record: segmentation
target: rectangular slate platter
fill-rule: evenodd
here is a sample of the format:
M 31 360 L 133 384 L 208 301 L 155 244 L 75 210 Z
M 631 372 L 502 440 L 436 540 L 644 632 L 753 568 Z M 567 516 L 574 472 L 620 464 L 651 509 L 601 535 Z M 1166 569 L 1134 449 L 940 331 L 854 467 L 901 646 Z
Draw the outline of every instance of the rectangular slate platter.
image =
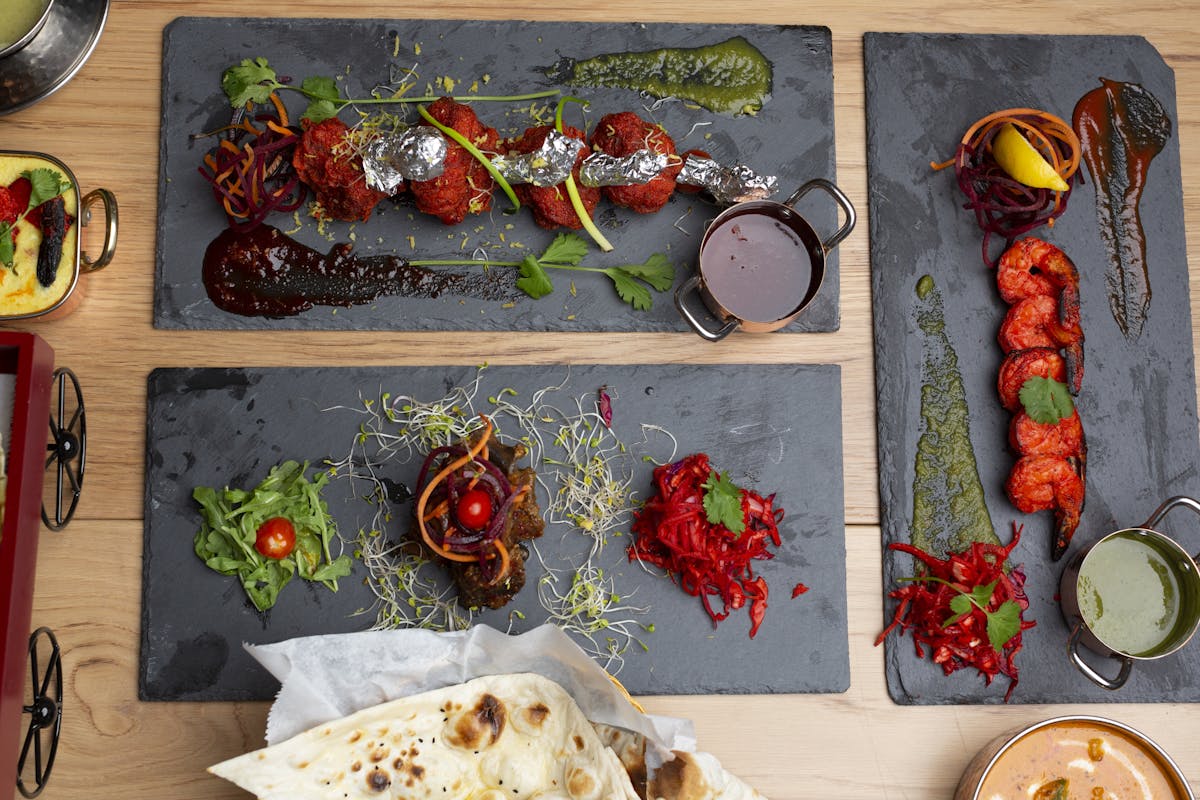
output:
M 990 112 L 1011 107 L 1038 107 L 1070 121 L 1076 101 L 1105 78 L 1140 83 L 1163 103 L 1177 129 L 1174 76 L 1155 49 L 1141 37 L 865 34 L 867 96 L 869 196 L 883 544 L 909 541 L 921 386 L 922 336 L 914 321 L 915 285 L 921 275 L 932 274 L 943 296 L 947 334 L 957 354 L 970 412 L 970 434 L 992 521 L 1003 541 L 1008 541 L 1013 521 L 1024 524 L 1024 535 L 1011 560 L 1025 565 L 1035 628 L 1025 633 L 1013 703 L 1200 701 L 1200 648 L 1193 644 L 1170 657 L 1137 664 L 1126 687 L 1113 693 L 1096 687 L 1067 661 L 1068 631 L 1056 602 L 1061 570 L 1079 548 L 1119 528 L 1141 525 L 1167 496 L 1200 493 L 1195 378 L 1177 133 L 1151 164 L 1141 205 L 1154 295 L 1142 337 L 1128 343 L 1111 315 L 1102 278 L 1107 264 L 1096 217 L 1092 176 L 1072 192 L 1067 211 L 1053 226 L 1032 233 L 1062 247 L 1080 269 L 1086 374 L 1077 403 L 1088 443 L 1086 505 L 1070 551 L 1059 563 L 1050 562 L 1051 512 L 1022 515 L 1008 501 L 1003 485 L 1016 458 L 1007 445 L 1008 414 L 997 400 L 996 379 L 1002 356 L 995 337 L 1007 308 L 996 291 L 994 272 L 982 264 L 981 234 L 957 187 L 952 169 L 933 173 L 928 164 L 953 157 L 959 139 L 972 122 Z M 892 635 L 887 642 L 886 668 L 889 693 L 898 704 L 1001 703 L 1008 681 L 999 677 L 989 689 L 973 669 L 943 677 L 940 667 L 914 656 L 911 638 Z M 1187 515 L 1171 514 L 1164 525 L 1191 553 L 1198 549 L 1197 523 Z M 910 556 L 885 554 L 884 595 L 914 569 Z M 1117 663 L 1086 655 L 1103 674 L 1116 675 Z M 890 620 L 895 604 L 884 597 L 885 620 Z
M 840 368 L 832 365 L 649 366 L 508 366 L 485 369 L 474 410 L 492 408 L 485 400 L 512 386 L 526 403 L 535 390 L 567 381 L 554 405 L 571 408 L 577 396 L 592 404 L 601 385 L 614 394 L 613 431 L 629 448 L 637 497 L 649 494 L 651 466 L 641 456 L 670 457 L 669 443 L 656 435 L 644 447 L 641 423 L 664 425 L 678 440 L 678 457 L 702 450 L 736 482 L 776 496 L 785 511 L 777 557 L 754 566 L 770 586 L 770 607 L 757 637 L 749 639 L 747 610 L 736 611 L 715 630 L 700 603 L 667 580 L 626 561 L 623 538 L 611 541 L 598 559 L 622 597 L 652 610 L 640 619 L 655 624 L 647 652 L 631 646 L 619 676 L 637 694 L 841 692 L 849 687 L 842 462 Z M 252 488 L 279 461 L 342 458 L 357 434 L 362 417 L 346 409 L 386 391 L 432 401 L 475 378 L 474 367 L 158 369 L 149 376 L 143 594 L 139 697 L 149 700 L 259 700 L 272 698 L 277 683 L 242 650 L 242 642 L 267 643 L 305 635 L 366 630 L 375 614 L 352 616 L 371 601 L 360 562 L 335 593 L 294 580 L 267 614 L 257 613 L 235 580 L 210 571 L 195 555 L 191 545 L 200 520 L 191 493 L 196 485 Z M 476 619 L 505 631 L 512 608 L 526 615 L 513 621 L 513 632 L 528 630 L 547 619 L 537 599 L 538 558 L 530 556 L 526 587 L 505 610 L 484 612 Z M 369 523 L 375 508 L 352 494 L 350 480 L 333 479 L 324 492 L 331 513 L 347 538 Z M 552 569 L 580 563 L 590 541 L 575 529 L 551 523 L 536 546 Z M 390 478 L 413 485 L 420 463 L 397 464 Z M 411 507 L 403 505 L 389 534 L 399 538 L 406 531 Z M 811 587 L 801 598 L 789 597 L 798 581 Z
M 435 299 L 388 297 L 369 305 L 340 309 L 322 307 L 281 319 L 237 316 L 220 310 L 208 299 L 200 276 L 206 245 L 225 227 L 224 216 L 197 169 L 211 140 L 191 136 L 229 123 L 229 106 L 220 86 L 221 72 L 245 58 L 266 57 L 282 76 L 337 76 L 344 95 L 364 97 L 392 71 L 418 66 L 417 97 L 443 75 L 460 82 L 459 93 L 486 73 L 491 79 L 477 93 L 503 95 L 557 88 L 592 101 L 589 127 L 604 114 L 628 109 L 666 127 L 682 152 L 695 147 L 726 163 L 740 162 L 779 178 L 778 200 L 814 176 L 835 179 L 831 35 L 824 27 L 502 21 L 177 18 L 165 28 L 154 322 L 158 328 L 191 329 L 622 331 L 687 331 L 668 293 L 655 293 L 651 311 L 635 311 L 619 299 L 606 276 L 557 273 L 554 294 L 536 301 L 516 290 L 512 303 L 448 296 Z M 633 91 L 552 85 L 539 70 L 560 58 L 715 43 L 743 35 L 773 63 L 773 94 L 757 115 L 732 117 L 672 101 L 659 104 Z M 432 258 L 465 258 L 482 245 L 494 260 L 519 260 L 528 253 L 540 253 L 556 234 L 537 227 L 528 211 L 506 216 L 507 198 L 497 189 L 492 211 L 451 228 L 415 210 L 410 200 L 385 201 L 367 224 L 330 223 L 332 241 L 319 235 L 311 218 L 293 237 L 322 251 L 353 239 L 356 253 Z M 593 246 L 586 263 L 602 266 L 644 261 L 651 253 L 663 252 L 677 265 L 677 286 L 693 270 L 701 232 L 720 209 L 696 196 L 678 193 L 657 215 L 638 215 L 603 201 L 597 213 L 600 226 L 616 249 L 605 255 Z M 839 270 L 836 250 L 827 260 L 825 282 L 811 305 L 786 331 L 830 331 L 839 328 Z M 477 114 L 503 136 L 515 136 L 531 123 L 528 103 L 476 103 Z M 812 193 L 798 206 L 820 234 L 837 227 L 835 210 L 823 193 Z M 299 94 L 282 93 L 297 118 L 305 106 Z M 275 214 L 270 221 L 284 231 L 295 227 L 292 216 Z M 570 106 L 567 122 L 580 126 L 579 106 Z M 515 271 L 508 269 L 502 280 L 516 282 Z M 573 278 L 577 295 L 567 292 Z

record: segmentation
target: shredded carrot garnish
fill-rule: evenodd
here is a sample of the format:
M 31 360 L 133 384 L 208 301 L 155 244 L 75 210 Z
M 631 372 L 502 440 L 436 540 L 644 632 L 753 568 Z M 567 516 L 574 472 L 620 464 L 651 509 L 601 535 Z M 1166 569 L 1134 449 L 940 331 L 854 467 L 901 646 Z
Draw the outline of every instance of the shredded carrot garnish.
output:
M 469 448 L 466 454 L 452 461 L 436 474 L 425 486 L 418 500 L 416 511 L 419 531 L 425 544 L 438 555 L 450 561 L 468 562 L 477 561 L 477 556 L 455 553 L 435 543 L 426 526 L 425 507 L 435 487 L 451 473 L 474 460 L 486 448 L 486 444 L 493 430 L 492 420 L 484 415 L 480 415 L 485 421 L 485 427 L 479 440 Z
M 934 171 L 954 166 L 959 187 L 967 197 L 966 207 L 974 211 L 979 225 L 984 232 L 983 255 L 986 264 L 994 265 L 988 242 L 993 233 L 1002 236 L 1007 244 L 1019 236 L 1043 225 L 1053 226 L 1055 219 L 1065 211 L 1070 189 L 1063 191 L 1028 187 L 1011 178 L 996 162 L 992 154 L 992 142 L 998 131 L 1008 123 L 1017 128 L 1069 186 L 1078 170 L 1081 153 L 1080 141 L 1069 123 L 1048 112 L 1029 108 L 1011 108 L 989 114 L 973 123 L 961 138 L 954 158 L 941 162 L 929 162 Z
M 497 571 L 493 580 L 488 583 L 494 584 L 507 575 L 510 567 L 510 557 L 507 549 L 499 537 L 493 543 L 500 560 L 500 567 Z

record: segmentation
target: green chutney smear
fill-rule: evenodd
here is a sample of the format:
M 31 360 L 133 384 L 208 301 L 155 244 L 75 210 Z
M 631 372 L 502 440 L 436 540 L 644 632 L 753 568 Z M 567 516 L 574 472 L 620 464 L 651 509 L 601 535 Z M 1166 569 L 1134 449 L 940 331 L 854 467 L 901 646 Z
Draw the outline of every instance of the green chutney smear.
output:
M 771 92 L 773 71 L 771 62 L 753 45 L 743 37 L 737 36 L 720 43 L 690 48 L 666 48 L 648 51 L 601 54 L 585 60 L 564 57 L 543 72 L 553 81 L 576 86 L 624 88 L 648 93 L 660 98 L 671 97 L 692 101 L 711 111 L 728 114 L 754 114 L 766 103 Z
M 920 433 L 915 461 L 913 516 L 910 542 L 924 551 L 941 556 L 949 552 L 961 552 L 974 542 L 999 543 L 987 507 L 970 438 L 968 406 L 956 354 L 946 334 L 941 295 L 930 275 L 924 275 L 917 283 L 916 320 L 924 336 L 921 381 Z

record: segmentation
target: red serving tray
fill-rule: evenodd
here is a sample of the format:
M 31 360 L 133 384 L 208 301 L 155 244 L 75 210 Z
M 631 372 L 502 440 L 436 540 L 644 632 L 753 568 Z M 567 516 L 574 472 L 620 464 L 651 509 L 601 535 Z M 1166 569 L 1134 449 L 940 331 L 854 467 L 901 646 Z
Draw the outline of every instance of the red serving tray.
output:
M 41 524 L 42 493 L 53 383 L 54 351 L 41 337 L 31 333 L 0 331 L 0 373 L 16 375 L 11 433 L 4 443 L 7 459 L 7 482 L 3 524 L 0 530 L 0 635 L 4 644 L 0 660 L 0 787 L 13 787 L 16 783 L 16 766 L 23 735 L 20 719 L 30 678 L 29 645 L 38 536 Z

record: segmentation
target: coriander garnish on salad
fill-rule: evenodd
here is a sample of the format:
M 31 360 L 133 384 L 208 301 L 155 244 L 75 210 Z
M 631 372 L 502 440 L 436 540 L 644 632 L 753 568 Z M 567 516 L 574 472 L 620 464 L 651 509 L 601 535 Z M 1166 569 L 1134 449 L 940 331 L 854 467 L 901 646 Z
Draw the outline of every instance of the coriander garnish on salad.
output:
M 271 469 L 266 478 L 252 490 L 195 488 L 192 495 L 201 506 L 202 524 L 194 539 L 194 550 L 208 567 L 224 575 L 237 575 L 248 597 L 259 611 L 269 610 L 275 604 L 279 593 L 296 574 L 306 580 L 320 582 L 335 593 L 338 588 L 337 579 L 350 574 L 352 562 L 348 555 L 331 556 L 330 543 L 336 536 L 336 526 L 320 493 L 330 478 L 326 472 L 318 472 L 311 482 L 306 476 L 308 462 L 286 461 Z

